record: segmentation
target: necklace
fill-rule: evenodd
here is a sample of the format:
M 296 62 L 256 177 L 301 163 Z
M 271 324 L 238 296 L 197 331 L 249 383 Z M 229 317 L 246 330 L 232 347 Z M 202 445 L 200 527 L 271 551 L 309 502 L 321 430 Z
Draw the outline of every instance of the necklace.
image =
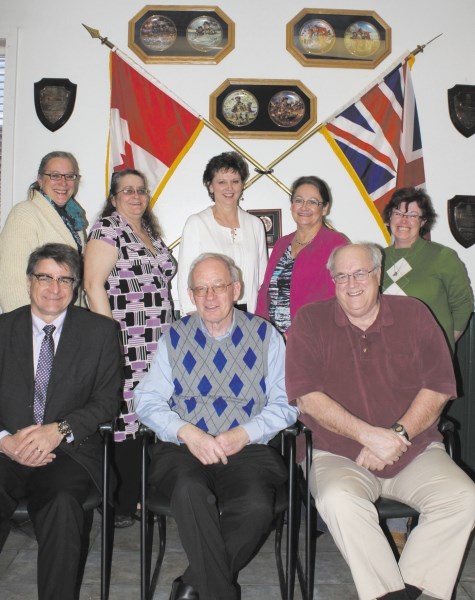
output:
M 314 236 L 309 240 L 306 242 L 302 242 L 298 240 L 296 236 L 294 236 L 293 241 L 294 241 L 300 246 L 305 246 L 312 242 L 315 236 Z

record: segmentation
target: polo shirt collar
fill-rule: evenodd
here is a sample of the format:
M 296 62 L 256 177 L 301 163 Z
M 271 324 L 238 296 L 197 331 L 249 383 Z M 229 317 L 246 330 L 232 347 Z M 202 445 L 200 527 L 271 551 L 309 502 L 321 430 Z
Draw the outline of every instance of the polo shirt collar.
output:
M 384 296 L 385 295 L 379 294 L 380 309 L 374 322 L 366 331 L 366 333 L 380 330 L 384 326 L 391 326 L 394 322 L 394 318 L 391 309 Z M 335 298 L 335 313 L 334 311 L 335 324 L 340 327 L 350 326 L 351 328 L 360 329 L 351 323 L 337 300 Z

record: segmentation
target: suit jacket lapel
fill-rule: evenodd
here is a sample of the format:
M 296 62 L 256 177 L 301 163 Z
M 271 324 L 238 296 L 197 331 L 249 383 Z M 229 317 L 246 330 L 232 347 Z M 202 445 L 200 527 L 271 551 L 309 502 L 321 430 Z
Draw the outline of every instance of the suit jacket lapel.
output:
M 61 334 L 58 345 L 55 351 L 55 356 L 48 386 L 47 402 L 54 402 L 55 398 L 61 397 L 61 394 L 54 394 L 58 387 L 62 385 L 62 381 L 70 370 L 70 366 L 76 355 L 77 351 L 76 339 L 79 333 L 76 329 L 74 321 L 73 311 L 68 307 L 66 316 L 63 325 Z
M 14 358 L 17 362 L 25 383 L 28 389 L 28 396 L 33 398 L 34 380 L 33 349 L 33 340 L 32 327 L 31 310 L 26 306 L 24 311 L 20 316 L 12 329 L 11 351 Z

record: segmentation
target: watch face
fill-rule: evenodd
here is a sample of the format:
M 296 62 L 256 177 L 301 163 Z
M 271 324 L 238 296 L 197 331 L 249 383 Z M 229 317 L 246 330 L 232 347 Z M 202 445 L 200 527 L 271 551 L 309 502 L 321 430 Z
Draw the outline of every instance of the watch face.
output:
M 65 436 L 69 435 L 71 433 L 71 429 L 69 425 L 66 421 L 63 421 L 58 423 L 58 427 L 59 433 L 60 433 Z

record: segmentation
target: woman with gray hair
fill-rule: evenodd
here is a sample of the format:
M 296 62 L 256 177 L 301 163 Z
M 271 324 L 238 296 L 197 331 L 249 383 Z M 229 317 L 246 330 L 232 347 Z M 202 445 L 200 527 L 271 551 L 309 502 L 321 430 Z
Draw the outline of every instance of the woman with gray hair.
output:
M 37 178 L 30 186 L 27 200 L 16 204 L 11 211 L 0 235 L 0 299 L 0 307 L 4 313 L 29 303 L 27 288 L 24 276 L 29 256 L 34 249 L 47 243 L 64 243 L 82 253 L 84 247 L 86 222 L 84 212 L 75 199 L 79 184 L 80 176 L 77 160 L 71 153 L 62 151 L 53 151 L 43 157 L 38 168 Z M 82 293 L 79 289 L 77 304 L 83 305 Z

